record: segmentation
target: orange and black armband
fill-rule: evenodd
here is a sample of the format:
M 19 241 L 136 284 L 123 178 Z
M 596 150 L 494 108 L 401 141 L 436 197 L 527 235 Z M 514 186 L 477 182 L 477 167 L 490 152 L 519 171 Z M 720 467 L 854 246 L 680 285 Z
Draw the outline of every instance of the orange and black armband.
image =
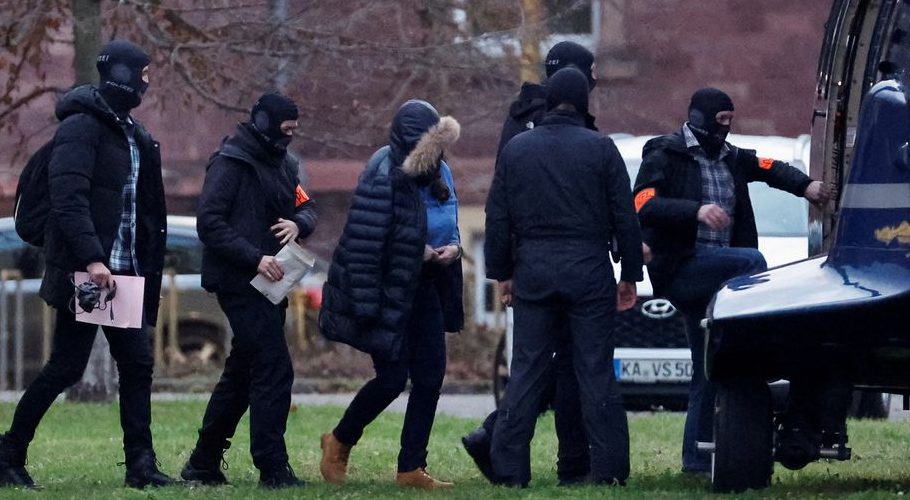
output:
M 656 188 L 645 188 L 636 194 L 634 198 L 634 205 L 636 212 L 640 212 L 641 208 L 649 201 L 656 196 Z
M 295 208 L 298 208 L 305 203 L 310 200 L 309 196 L 298 183 L 295 190 Z

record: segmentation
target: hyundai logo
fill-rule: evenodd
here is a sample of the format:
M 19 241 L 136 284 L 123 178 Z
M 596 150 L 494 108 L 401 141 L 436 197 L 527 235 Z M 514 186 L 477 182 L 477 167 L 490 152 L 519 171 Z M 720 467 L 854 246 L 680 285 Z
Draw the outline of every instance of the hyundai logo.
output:
M 670 301 L 660 298 L 647 300 L 641 307 L 642 314 L 649 318 L 658 319 L 664 319 L 673 316 L 677 311 Z

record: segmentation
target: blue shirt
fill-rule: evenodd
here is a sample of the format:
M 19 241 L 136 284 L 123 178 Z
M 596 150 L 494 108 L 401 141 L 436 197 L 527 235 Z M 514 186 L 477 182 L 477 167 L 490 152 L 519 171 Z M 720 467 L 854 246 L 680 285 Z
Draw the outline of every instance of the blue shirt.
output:
M 444 202 L 436 199 L 431 192 L 432 185 L 424 187 L 420 189 L 427 212 L 427 244 L 434 248 L 450 245 L 460 245 L 460 236 L 457 225 L 458 205 L 452 174 L 447 164 L 443 160 L 440 167 L 440 175 L 449 188 L 450 196 L 448 200 Z

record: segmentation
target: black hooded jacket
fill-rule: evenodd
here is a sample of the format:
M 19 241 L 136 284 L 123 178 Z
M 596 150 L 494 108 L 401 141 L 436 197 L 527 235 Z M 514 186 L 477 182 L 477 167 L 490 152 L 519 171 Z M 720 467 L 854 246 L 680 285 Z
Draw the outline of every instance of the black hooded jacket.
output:
M 209 291 L 219 293 L 258 293 L 249 283 L 256 274 L 258 265 L 263 256 L 276 254 L 281 248 L 280 242 L 269 229 L 281 218 L 294 221 L 298 225 L 300 239 L 310 235 L 316 227 L 316 217 L 313 200 L 296 200 L 295 191 L 299 188 L 298 161 L 291 153 L 278 156 L 270 154 L 246 124 L 239 124 L 233 136 L 226 138 L 209 162 L 197 212 L 197 231 L 204 246 L 202 276 L 202 286 Z
M 419 184 L 432 178 L 439 159 L 434 157 L 427 161 L 406 161 L 422 137 L 439 119 L 432 108 L 418 104 L 402 106 L 393 122 L 388 145 L 380 149 L 371 157 L 359 179 L 342 236 L 335 251 L 324 288 L 319 322 L 322 333 L 329 339 L 346 343 L 380 358 L 396 359 L 400 354 L 423 264 L 423 255 L 426 242 L 426 210 L 419 191 Z
M 131 157 L 129 143 L 120 120 L 103 100 L 95 87 L 87 85 L 78 87 L 67 93 L 57 104 L 56 115 L 61 122 L 54 136 L 54 146 L 48 169 L 48 176 L 51 211 L 46 228 L 44 251 L 47 264 L 39 295 L 51 306 L 60 309 L 69 307 L 75 291 L 71 280 L 73 271 L 86 271 L 87 265 L 93 262 L 108 263 L 119 228 L 123 205 L 123 190 L 131 171 Z M 134 137 L 139 150 L 140 165 L 136 199 L 137 223 L 136 231 L 137 273 L 145 278 L 144 317 L 146 324 L 156 324 L 166 238 L 166 213 L 159 145 L 139 123 L 134 122 Z
M 500 281 L 514 279 L 514 295 L 527 300 L 544 300 L 558 292 L 577 298 L 587 293 L 599 293 L 614 282 L 609 253 L 612 237 L 616 237 L 622 259 L 622 280 L 631 282 L 642 281 L 641 235 L 632 204 L 627 171 L 621 157 L 612 140 L 586 128 L 584 117 L 573 111 L 556 110 L 547 114 L 542 123 L 531 131 L 517 135 L 502 151 L 486 206 L 485 262 L 488 278 Z
M 687 147 L 682 130 L 673 134 L 657 137 L 647 142 L 643 149 L 643 160 L 633 191 L 645 242 L 651 247 L 653 258 L 648 265 L 649 274 L 656 294 L 661 294 L 674 278 L 680 262 L 694 252 L 698 228 L 697 213 L 702 204 L 702 184 L 699 164 Z M 758 237 L 755 220 L 748 189 L 748 182 L 765 181 L 770 186 L 802 197 L 811 180 L 806 174 L 784 162 L 756 157 L 755 151 L 742 149 L 729 145 L 732 151 L 725 159 L 734 181 L 735 203 L 730 246 L 758 248 Z
M 497 159 L 505 146 L 512 138 L 521 133 L 532 129 L 542 121 L 546 113 L 546 82 L 539 84 L 524 82 L 518 96 L 510 105 L 508 115 L 502 127 L 500 140 L 497 150 Z M 586 113 L 585 120 L 586 129 L 597 131 L 594 117 Z

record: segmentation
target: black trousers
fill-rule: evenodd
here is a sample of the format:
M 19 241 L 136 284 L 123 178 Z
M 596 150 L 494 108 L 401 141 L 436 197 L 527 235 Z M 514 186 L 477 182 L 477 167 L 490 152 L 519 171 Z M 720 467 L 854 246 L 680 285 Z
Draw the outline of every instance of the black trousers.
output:
M 554 413 L 554 420 L 558 443 L 557 460 L 557 475 L 560 480 L 573 480 L 587 475 L 590 471 L 590 459 L 582 415 L 578 381 L 574 369 L 571 345 L 569 341 L 568 332 L 564 332 L 559 341 L 551 365 L 551 370 L 545 375 L 547 388 L 544 392 L 539 412 L 543 413 L 552 406 Z M 483 422 L 483 426 L 489 436 L 493 435 L 498 412 L 494 409 Z
M 287 302 L 275 306 L 263 296 L 257 293 L 248 295 L 232 294 L 218 294 L 218 301 L 226 315 L 233 331 L 232 348 L 219 381 L 213 391 L 205 412 L 197 443 L 198 448 L 220 453 L 224 440 L 232 437 L 243 414 L 250 408 L 250 449 L 254 464 L 258 469 L 266 469 L 283 465 L 289 461 L 284 437 L 291 399 L 294 372 L 285 336 L 284 325 Z
M 427 448 L 446 367 L 446 347 L 442 311 L 438 294 L 432 282 L 422 279 L 416 293 L 412 314 L 407 330 L 403 351 L 397 360 L 391 361 L 373 356 L 376 377 L 369 381 L 356 395 L 333 432 L 336 438 L 343 443 L 352 446 L 358 442 L 364 430 L 405 388 L 409 378 L 412 385 L 408 400 L 400 441 L 400 450 L 398 458 L 398 472 L 407 472 L 426 466 Z
M 25 449 L 33 439 L 39 423 L 55 399 L 67 388 L 80 380 L 85 370 L 98 329 L 98 325 L 76 322 L 74 313 L 68 310 L 57 310 L 52 352 L 47 363 L 23 395 L 17 406 L 10 429 L 6 435 L 7 442 L 13 446 Z M 131 462 L 139 453 L 152 450 L 150 398 L 153 367 L 150 336 L 147 329 L 124 329 L 105 327 L 104 332 L 110 346 L 110 352 L 118 367 L 120 415 L 126 461 Z
M 584 427 L 590 448 L 590 466 L 593 481 L 604 483 L 624 482 L 629 476 L 629 441 L 627 420 L 613 370 L 613 351 L 612 334 L 616 311 L 615 294 L 602 294 L 576 300 L 561 300 L 529 301 L 513 298 L 514 324 L 513 352 L 510 381 L 495 424 L 491 451 L 493 470 L 499 480 L 513 484 L 527 484 L 530 480 L 530 446 L 542 397 L 546 389 L 552 354 L 559 343 L 560 324 L 568 324 L 569 338 L 579 390 Z

